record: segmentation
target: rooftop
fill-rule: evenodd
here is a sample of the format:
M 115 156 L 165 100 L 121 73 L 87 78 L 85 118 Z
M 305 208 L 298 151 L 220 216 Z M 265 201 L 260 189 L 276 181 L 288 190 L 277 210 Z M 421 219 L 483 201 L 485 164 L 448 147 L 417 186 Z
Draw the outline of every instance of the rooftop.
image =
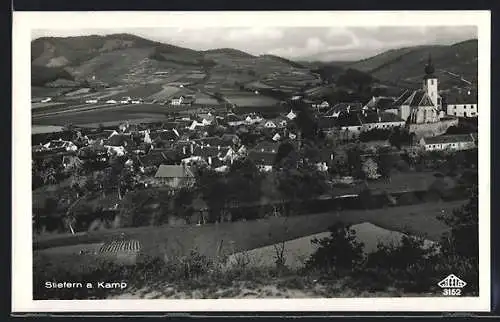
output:
M 470 134 L 459 134 L 455 135 L 446 135 L 431 137 L 424 138 L 425 145 L 426 144 L 439 144 L 448 143 L 469 142 L 474 142 L 473 136 Z
M 190 178 L 194 177 L 194 175 L 190 167 L 186 166 L 178 165 L 162 165 L 164 164 L 160 165 L 155 175 L 155 178 Z

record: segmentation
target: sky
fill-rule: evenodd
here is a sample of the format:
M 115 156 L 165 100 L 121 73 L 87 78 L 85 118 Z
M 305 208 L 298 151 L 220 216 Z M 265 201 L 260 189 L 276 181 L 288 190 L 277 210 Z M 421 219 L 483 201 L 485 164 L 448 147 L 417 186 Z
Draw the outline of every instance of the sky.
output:
M 94 29 L 82 30 L 33 30 L 32 39 L 45 36 L 60 37 L 87 35 L 103 35 L 117 33 L 129 33 L 153 40 L 198 50 L 204 50 L 218 48 L 235 48 L 255 55 L 272 54 L 296 60 L 357 60 L 369 57 L 390 49 L 419 45 L 435 44 L 448 45 L 468 39 L 477 38 L 477 28 L 473 26 L 465 26 L 425 27 L 417 27 L 267 27 L 255 27 L 251 28 L 241 27 L 213 27 L 200 29 L 195 27 L 177 28 Z

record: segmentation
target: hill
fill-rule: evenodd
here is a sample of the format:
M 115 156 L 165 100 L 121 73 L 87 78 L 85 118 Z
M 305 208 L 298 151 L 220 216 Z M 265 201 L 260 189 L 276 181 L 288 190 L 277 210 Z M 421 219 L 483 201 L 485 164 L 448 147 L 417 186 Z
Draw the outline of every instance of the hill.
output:
M 213 49 L 204 51 L 204 54 L 207 55 L 219 54 L 231 56 L 241 58 L 255 58 L 255 56 L 240 50 L 229 48 L 219 48 L 217 49 Z
M 94 76 L 101 81 L 112 84 L 138 82 L 149 82 L 155 73 L 160 72 L 171 74 L 205 72 L 212 70 L 216 73 L 249 72 L 262 76 L 275 72 L 288 72 L 295 69 L 304 69 L 301 65 L 280 57 L 267 55 L 257 57 L 239 50 L 227 48 L 199 51 L 153 41 L 129 34 L 114 34 L 105 36 L 51 37 L 38 38 L 32 42 L 31 64 L 33 69 L 33 84 L 39 86 L 58 78 L 82 81 Z
M 278 61 L 286 64 L 296 68 L 302 69 L 309 68 L 299 62 L 295 62 L 279 56 L 267 54 L 268 55 L 263 55 L 259 56 L 262 58 L 266 58 Z
M 436 74 L 441 82 L 442 87 L 463 86 L 468 83 L 460 80 L 462 78 L 471 83 L 477 84 L 477 71 L 478 67 L 477 62 L 478 56 L 477 43 L 477 39 L 473 39 L 451 45 L 434 45 L 409 47 L 387 51 L 378 55 L 369 58 L 345 65 L 345 67 L 359 70 L 370 74 L 374 77 L 384 82 L 406 86 L 419 86 L 424 73 L 423 67 L 430 54 L 436 69 Z

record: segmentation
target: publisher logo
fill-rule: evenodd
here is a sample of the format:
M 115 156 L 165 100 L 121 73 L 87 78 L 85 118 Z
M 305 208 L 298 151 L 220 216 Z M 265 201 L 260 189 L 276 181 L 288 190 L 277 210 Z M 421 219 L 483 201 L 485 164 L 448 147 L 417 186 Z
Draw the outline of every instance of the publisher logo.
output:
M 443 289 L 443 295 L 448 296 L 460 296 L 462 292 L 460 290 L 468 284 L 453 274 L 451 274 L 437 284 L 437 285 Z

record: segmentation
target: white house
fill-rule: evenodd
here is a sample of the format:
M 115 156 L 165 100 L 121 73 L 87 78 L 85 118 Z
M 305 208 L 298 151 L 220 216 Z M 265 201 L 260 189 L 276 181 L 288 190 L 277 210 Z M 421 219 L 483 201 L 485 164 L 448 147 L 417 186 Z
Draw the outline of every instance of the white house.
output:
M 98 103 L 98 100 L 96 99 L 89 99 L 91 100 L 86 100 L 85 103 L 88 104 L 94 104 Z
M 170 102 L 171 105 L 177 105 L 175 106 L 181 105 L 184 99 L 184 98 L 185 97 L 181 96 L 177 98 L 172 98 Z
M 63 148 L 67 151 L 77 151 L 78 149 L 76 145 L 73 142 L 69 141 L 64 141 L 60 139 L 58 140 L 53 140 L 42 146 L 46 148 L 47 149 L 52 149 Z
M 469 91 L 465 94 L 451 94 L 446 97 L 447 106 L 446 107 L 446 114 L 450 116 L 463 117 L 478 117 L 477 95 Z
M 275 123 L 272 121 L 269 120 L 265 122 L 264 126 L 267 128 L 275 128 L 277 127 Z
M 111 156 L 112 155 L 120 156 L 124 156 L 126 153 L 125 148 L 122 146 L 110 146 L 106 145 L 104 146 L 107 150 L 107 154 Z
M 123 97 L 121 101 L 119 102 L 122 104 L 128 104 L 131 100 L 131 98 L 129 97 Z
M 277 133 L 273 136 L 272 140 L 274 141 L 278 141 L 282 138 L 281 137 L 279 133 Z
M 316 103 L 312 104 L 312 107 L 315 108 L 320 108 L 322 109 L 331 107 L 330 106 L 330 105 L 327 101 L 323 101 L 320 103 Z
M 108 100 L 107 99 L 106 104 L 117 104 L 117 101 L 115 100 Z
M 293 111 L 292 109 L 287 115 L 286 117 L 290 120 L 292 120 L 296 118 L 297 116 Z
M 52 98 L 49 97 L 49 98 L 42 99 L 41 102 L 42 103 L 47 103 L 53 100 L 52 99 Z
M 445 135 L 432 137 L 422 138 L 420 141 L 420 145 L 427 151 L 432 151 L 455 150 L 455 151 L 462 150 L 473 149 L 476 145 L 473 134 L 460 134 L 458 135 Z

